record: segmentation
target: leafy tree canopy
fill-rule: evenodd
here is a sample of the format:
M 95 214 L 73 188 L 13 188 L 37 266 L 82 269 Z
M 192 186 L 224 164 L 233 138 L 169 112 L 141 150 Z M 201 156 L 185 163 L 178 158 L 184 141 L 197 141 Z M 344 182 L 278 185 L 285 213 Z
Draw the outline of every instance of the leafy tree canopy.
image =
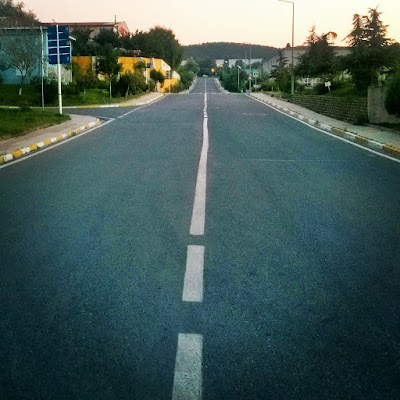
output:
M 32 11 L 25 11 L 25 4 L 22 2 L 16 2 L 13 0 L 0 0 L 0 27 L 30 26 L 39 24 L 37 17 Z
M 72 32 L 72 34 L 76 40 L 73 43 L 72 48 L 72 52 L 73 56 L 86 56 L 90 55 L 94 53 L 94 48 L 93 44 L 90 39 L 92 31 L 90 28 L 75 27 Z
M 313 26 L 306 41 L 306 45 L 308 45 L 308 51 L 299 57 L 299 62 L 296 68 L 296 75 L 306 77 L 325 77 L 335 72 L 335 53 L 332 44 L 333 41 L 337 36 L 335 32 L 329 32 L 325 34 L 317 35 L 315 26 Z
M 368 15 L 361 16 L 356 13 L 353 18 L 353 29 L 346 38 L 351 48 L 351 54 L 343 59 L 344 65 L 351 74 L 354 82 L 359 91 L 365 91 L 370 85 L 378 82 L 379 71 L 383 67 L 393 67 L 396 56 L 396 47 L 393 47 L 393 41 L 386 37 L 387 25 L 384 25 L 381 19 L 381 12 L 376 9 L 369 8 Z

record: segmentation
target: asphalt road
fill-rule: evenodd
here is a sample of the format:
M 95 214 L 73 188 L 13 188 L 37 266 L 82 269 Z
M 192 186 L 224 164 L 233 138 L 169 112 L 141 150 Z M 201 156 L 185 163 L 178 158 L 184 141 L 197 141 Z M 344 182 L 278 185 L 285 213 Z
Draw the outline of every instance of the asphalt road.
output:
M 399 399 L 400 391 L 400 164 L 332 137 L 266 107 L 244 95 L 220 94 L 212 79 L 200 79 L 191 94 L 172 95 L 144 108 L 79 110 L 111 121 L 80 138 L 0 170 L 0 399 L 198 399 L 266 399 Z M 186 277 L 192 248 L 204 250 L 203 269 L 193 274 L 203 285 L 199 300 L 185 300 Z M 190 234 L 194 204 L 198 194 L 205 197 L 205 228 L 202 234 Z M 207 169 L 201 173 L 204 139 L 208 133 Z M 207 191 L 196 190 L 203 175 Z

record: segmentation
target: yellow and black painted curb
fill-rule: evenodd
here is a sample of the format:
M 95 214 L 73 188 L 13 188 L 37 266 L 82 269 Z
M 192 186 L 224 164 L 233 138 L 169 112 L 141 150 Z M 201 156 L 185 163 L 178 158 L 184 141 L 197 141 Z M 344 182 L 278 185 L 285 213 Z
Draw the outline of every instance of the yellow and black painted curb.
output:
M 301 121 L 337 136 L 360 145 L 393 157 L 400 159 L 400 148 L 393 146 L 381 143 L 376 141 L 348 131 L 328 125 L 312 119 L 307 118 L 300 114 L 288 109 L 288 108 L 281 106 L 269 101 L 260 99 L 260 98 L 251 96 L 259 101 L 271 107 L 279 110 Z
M 32 144 L 29 146 L 20 149 L 16 149 L 6 154 L 0 155 L 0 165 L 8 163 L 19 159 L 25 156 L 33 153 L 37 151 L 55 144 L 77 135 L 87 130 L 96 126 L 100 125 L 101 121 L 97 119 L 87 124 L 82 125 L 68 132 L 60 134 L 51 138 Z

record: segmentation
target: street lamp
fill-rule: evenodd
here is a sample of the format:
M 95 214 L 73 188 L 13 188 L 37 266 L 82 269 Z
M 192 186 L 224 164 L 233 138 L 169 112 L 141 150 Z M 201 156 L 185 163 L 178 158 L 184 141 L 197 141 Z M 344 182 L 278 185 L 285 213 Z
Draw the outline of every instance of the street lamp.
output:
M 241 68 L 238 64 L 237 66 L 238 76 L 238 93 L 240 89 L 239 90 L 240 85 L 239 78 L 239 72 Z
M 294 1 L 288 0 L 277 0 L 282 2 L 291 3 L 292 5 L 292 36 L 291 55 L 291 65 L 292 63 L 291 70 L 291 93 L 293 96 L 294 92 L 295 81 L 294 76 Z

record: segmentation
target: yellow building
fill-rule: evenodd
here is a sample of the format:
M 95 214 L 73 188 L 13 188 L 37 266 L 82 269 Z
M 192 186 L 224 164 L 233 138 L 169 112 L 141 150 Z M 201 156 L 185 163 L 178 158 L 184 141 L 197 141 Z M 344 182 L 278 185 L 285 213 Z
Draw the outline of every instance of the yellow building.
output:
M 168 92 L 170 88 L 180 81 L 180 76 L 177 72 L 173 71 L 169 65 L 162 59 L 142 57 L 119 57 L 118 61 L 122 66 L 121 75 L 134 72 L 137 63 L 142 62 L 146 65 L 144 72 L 147 83 L 150 78 L 150 71 L 153 70 L 159 71 L 164 75 L 165 79 L 162 86 L 158 83 L 155 89 L 160 92 Z M 96 56 L 74 56 L 72 61 L 79 65 L 82 70 L 94 70 L 96 63 Z

